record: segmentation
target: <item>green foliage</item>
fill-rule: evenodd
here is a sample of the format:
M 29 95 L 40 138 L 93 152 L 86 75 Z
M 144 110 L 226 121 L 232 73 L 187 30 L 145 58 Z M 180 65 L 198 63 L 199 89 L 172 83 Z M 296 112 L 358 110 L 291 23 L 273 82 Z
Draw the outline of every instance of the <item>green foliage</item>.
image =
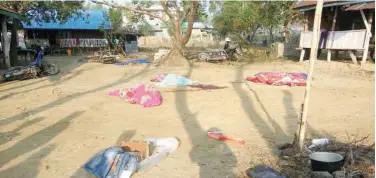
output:
M 206 8 L 208 4 L 207 5 L 207 1 L 203 0 L 200 1 L 200 6 L 197 12 L 197 17 L 196 21 L 203 22 L 208 22 L 208 18 L 209 16 L 206 11 Z
M 111 23 L 112 30 L 116 32 L 122 28 L 123 22 L 122 9 L 110 8 L 108 11 L 108 18 Z
M 57 0 L 55 1 L 1 1 L 0 4 L 1 5 L 8 8 L 20 13 L 21 14 L 25 15 L 25 21 L 29 23 L 32 19 L 39 23 L 44 22 L 55 22 L 59 21 L 61 23 L 65 23 L 69 18 L 74 17 L 79 17 L 83 14 L 77 10 L 83 8 L 83 1 L 61 1 Z
M 104 33 L 105 37 L 108 41 L 112 43 L 115 38 L 123 33 L 125 33 L 125 28 L 123 28 L 123 26 L 122 9 L 112 8 L 111 8 L 107 11 L 105 11 L 103 15 L 105 20 L 104 21 L 101 26 L 101 29 Z M 104 28 L 108 21 L 111 25 L 111 29 L 106 29 Z
M 211 10 L 215 9 L 219 6 L 221 7 L 219 11 L 215 16 L 213 20 L 215 28 L 217 29 L 220 34 L 225 35 L 229 33 L 238 33 L 242 32 L 249 31 L 251 27 L 257 25 L 259 22 L 259 18 L 260 10 L 258 2 L 246 1 L 226 1 L 221 4 L 217 4 L 211 5 Z
M 152 35 L 153 31 L 153 30 L 151 25 L 145 21 L 144 20 L 140 26 L 139 24 L 139 31 L 141 35 L 146 36 Z
M 99 10 L 104 9 L 103 5 L 99 4 L 89 4 L 84 8 L 86 9 Z
M 238 33 L 245 32 L 247 33 L 256 27 L 260 25 L 270 29 L 276 28 L 282 25 L 285 25 L 292 22 L 299 22 L 302 16 L 299 12 L 293 9 L 296 2 L 294 1 L 247 1 L 226 1 L 224 2 L 211 2 L 209 10 L 212 12 L 217 12 L 214 18 L 214 24 L 216 29 L 223 35 L 230 33 Z
M 148 8 L 152 6 L 153 5 L 159 4 L 161 3 L 157 1 L 141 0 L 132 0 L 132 4 L 137 5 Z

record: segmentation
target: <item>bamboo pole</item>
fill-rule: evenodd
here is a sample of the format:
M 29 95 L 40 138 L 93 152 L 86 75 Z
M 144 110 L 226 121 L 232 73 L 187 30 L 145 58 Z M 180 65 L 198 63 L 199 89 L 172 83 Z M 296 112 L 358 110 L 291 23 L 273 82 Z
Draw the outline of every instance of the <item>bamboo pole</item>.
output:
M 334 17 L 333 18 L 331 30 L 331 35 L 329 40 L 331 43 L 332 45 L 333 43 L 334 33 L 336 22 L 337 15 L 338 13 L 338 7 L 339 6 L 335 7 Z M 327 61 L 330 62 L 331 60 L 331 51 L 329 48 L 327 56 Z
M 314 64 L 317 58 L 318 42 L 320 35 L 320 28 L 322 12 L 323 4 L 323 0 L 318 0 L 316 6 L 314 21 L 312 40 L 311 47 L 310 60 L 310 64 L 307 78 L 307 82 L 305 90 L 304 100 L 303 103 L 302 108 L 301 120 L 299 124 L 298 141 L 298 147 L 300 151 L 302 151 L 304 146 L 304 142 L 307 124 L 308 108 L 312 78 L 312 76 L 314 69 Z

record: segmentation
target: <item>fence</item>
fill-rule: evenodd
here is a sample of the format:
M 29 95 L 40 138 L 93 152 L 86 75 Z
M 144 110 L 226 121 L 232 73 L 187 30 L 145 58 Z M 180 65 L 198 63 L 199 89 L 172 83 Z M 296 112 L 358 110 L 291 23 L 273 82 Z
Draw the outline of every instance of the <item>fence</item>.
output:
M 93 39 L 82 38 L 78 39 L 60 39 L 60 47 L 64 48 L 69 47 L 67 48 L 74 47 L 107 47 L 108 45 L 108 41 L 105 39 Z
M 142 48 L 147 48 L 151 49 L 156 48 L 168 48 L 172 46 L 173 44 L 173 42 L 170 37 L 154 36 L 144 36 L 139 38 L 138 39 L 138 46 Z M 212 38 L 206 37 L 198 37 L 200 38 L 195 37 L 191 37 L 189 41 L 186 46 L 189 47 L 208 47 L 214 45 L 215 43 Z

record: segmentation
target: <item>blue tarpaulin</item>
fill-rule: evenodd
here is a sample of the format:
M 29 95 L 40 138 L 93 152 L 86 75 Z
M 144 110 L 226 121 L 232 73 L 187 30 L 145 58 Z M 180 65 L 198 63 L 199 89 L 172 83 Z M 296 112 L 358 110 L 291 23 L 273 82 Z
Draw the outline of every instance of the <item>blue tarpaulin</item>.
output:
M 55 24 L 55 22 L 44 23 L 46 22 L 37 22 L 33 20 L 32 20 L 30 24 L 25 23 L 27 22 L 22 22 L 24 30 L 25 29 L 50 29 L 71 30 L 91 30 L 106 29 L 110 29 L 111 25 L 109 21 L 105 19 L 104 14 L 107 11 L 103 10 L 84 10 L 86 11 L 82 11 L 82 16 L 77 18 L 78 17 L 72 17 L 68 19 L 66 23 L 61 24 L 58 20 Z

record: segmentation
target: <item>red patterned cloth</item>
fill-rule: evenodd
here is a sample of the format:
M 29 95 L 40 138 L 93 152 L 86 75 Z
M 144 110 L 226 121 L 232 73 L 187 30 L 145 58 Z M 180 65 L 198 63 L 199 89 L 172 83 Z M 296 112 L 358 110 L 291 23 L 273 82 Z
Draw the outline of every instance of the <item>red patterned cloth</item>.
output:
M 280 86 L 280 85 L 297 86 L 305 86 L 306 84 L 307 75 L 304 73 L 294 73 L 274 72 L 261 72 L 254 75 L 256 76 L 247 77 L 246 80 L 256 83 L 261 83 Z
M 133 104 L 137 103 L 138 104 L 142 105 L 145 107 L 149 107 L 161 105 L 163 100 L 161 95 L 153 86 L 149 85 L 141 84 L 139 84 L 135 86 L 130 88 L 125 88 L 116 90 L 109 93 L 108 94 L 108 95 L 113 96 L 119 96 L 129 102 Z

